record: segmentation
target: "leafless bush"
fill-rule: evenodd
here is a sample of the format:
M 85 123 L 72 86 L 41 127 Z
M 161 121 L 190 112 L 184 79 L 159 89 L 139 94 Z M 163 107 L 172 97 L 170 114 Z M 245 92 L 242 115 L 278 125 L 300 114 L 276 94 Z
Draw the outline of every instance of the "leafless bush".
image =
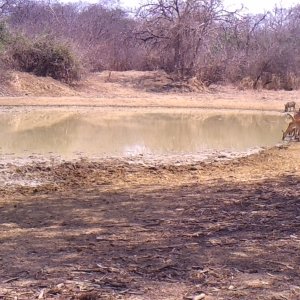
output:
M 38 2 L 33 0 L 29 0 L 22 3 L 13 9 L 10 19 L 11 26 L 14 30 L 21 31 L 27 35 L 34 37 L 44 34 L 50 34 L 59 39 L 64 39 L 76 46 L 76 50 L 82 59 L 82 63 L 92 71 L 101 71 L 105 69 L 120 70 L 140 69 L 144 68 L 145 52 L 142 47 L 138 47 L 137 43 L 132 34 L 136 21 L 132 18 L 123 10 L 117 7 L 107 7 L 101 4 L 91 4 L 89 5 L 80 3 L 66 4 L 62 4 L 55 2 Z

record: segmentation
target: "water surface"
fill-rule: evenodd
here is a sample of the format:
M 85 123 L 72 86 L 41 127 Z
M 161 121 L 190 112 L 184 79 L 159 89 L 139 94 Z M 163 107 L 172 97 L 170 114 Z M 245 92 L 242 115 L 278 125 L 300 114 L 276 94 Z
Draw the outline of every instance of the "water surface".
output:
M 286 128 L 286 123 L 283 117 L 275 115 L 242 113 L 211 113 L 207 112 L 191 114 L 171 113 L 143 113 L 111 115 L 93 113 L 89 114 L 48 112 L 25 113 L 1 114 L 0 121 L 0 149 L 2 154 L 9 153 L 20 155 L 26 155 L 34 153 L 46 155 L 52 153 L 64 156 L 71 156 L 78 152 L 88 156 L 121 156 L 141 154 L 152 154 L 156 155 L 173 154 L 198 154 L 203 151 L 214 150 L 246 151 L 254 147 L 272 146 L 280 142 L 282 129 Z

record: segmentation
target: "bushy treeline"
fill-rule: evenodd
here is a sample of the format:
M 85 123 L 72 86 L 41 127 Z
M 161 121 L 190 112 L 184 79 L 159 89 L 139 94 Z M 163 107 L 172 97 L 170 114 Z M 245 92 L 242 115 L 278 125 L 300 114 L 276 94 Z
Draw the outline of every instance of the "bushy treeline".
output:
M 6 78 L 7 70 L 12 69 L 32 73 L 38 76 L 48 76 L 66 83 L 71 84 L 75 81 L 79 80 L 81 76 L 82 70 L 81 64 L 69 45 L 62 41 L 57 40 L 49 35 L 40 35 L 36 37 L 30 37 L 25 34 L 17 33 L 14 34 L 8 31 L 6 24 L 2 22 L 0 25 L 0 63 L 1 79 Z
M 135 12 L 127 12 L 118 6 L 101 4 L 87 4 L 81 3 L 65 4 L 54 1 L 45 1 L 29 0 L 25 1 L 11 0 L 0 0 L 2 24 L 0 28 L 0 49 L 4 62 L 15 68 L 44 76 L 49 76 L 68 82 L 79 79 L 82 71 L 121 70 L 146 70 L 163 69 L 172 75 L 174 79 L 183 79 L 195 77 L 207 85 L 215 83 L 234 83 L 246 88 L 297 89 L 300 85 L 300 4 L 288 9 L 275 8 L 272 12 L 256 15 L 246 15 L 241 11 L 229 12 L 224 9 L 221 0 L 149 0 L 148 4 L 142 6 Z

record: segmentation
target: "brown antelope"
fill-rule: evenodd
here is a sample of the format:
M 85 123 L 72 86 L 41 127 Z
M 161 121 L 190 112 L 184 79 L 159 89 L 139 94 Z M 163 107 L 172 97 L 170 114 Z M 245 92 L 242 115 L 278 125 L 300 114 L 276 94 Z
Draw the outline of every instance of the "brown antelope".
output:
M 294 138 L 299 140 L 300 138 L 300 120 L 297 119 L 297 120 L 294 119 L 293 121 L 289 123 L 288 128 L 287 127 L 286 131 L 283 131 L 283 135 L 282 140 L 284 140 L 287 136 L 294 137 Z
M 300 119 L 300 113 L 298 112 L 293 115 L 289 113 L 287 113 L 287 116 L 291 118 L 293 123 L 293 121 L 299 121 Z
M 300 120 L 300 108 L 299 111 L 295 113 L 293 117 L 294 117 L 294 120 Z
M 284 106 L 285 106 L 285 112 L 291 111 L 293 107 L 294 112 L 295 111 L 296 103 L 293 101 L 289 101 L 291 102 L 287 102 Z

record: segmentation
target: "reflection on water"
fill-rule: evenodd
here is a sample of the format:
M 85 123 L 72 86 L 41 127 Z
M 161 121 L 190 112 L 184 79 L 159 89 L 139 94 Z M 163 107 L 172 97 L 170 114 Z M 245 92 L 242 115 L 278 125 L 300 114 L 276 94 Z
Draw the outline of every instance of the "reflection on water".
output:
M 14 153 L 18 154 L 27 153 L 38 153 L 45 154 L 51 152 L 69 156 L 76 152 L 82 152 L 86 155 L 108 156 L 113 155 L 148 154 L 161 154 L 198 153 L 206 149 L 243 151 L 258 146 L 272 146 L 279 142 L 281 137 L 281 130 L 286 127 L 284 119 L 278 116 L 258 114 L 208 114 L 204 115 L 180 114 L 157 114 L 150 113 L 127 116 L 122 116 L 111 118 L 91 117 L 78 114 L 68 115 L 51 122 L 51 114 L 40 116 L 38 122 L 33 118 L 31 126 L 27 126 L 30 122 L 30 116 L 25 121 L 21 114 L 12 116 L 1 116 L 0 123 L 0 145 L 2 153 Z

